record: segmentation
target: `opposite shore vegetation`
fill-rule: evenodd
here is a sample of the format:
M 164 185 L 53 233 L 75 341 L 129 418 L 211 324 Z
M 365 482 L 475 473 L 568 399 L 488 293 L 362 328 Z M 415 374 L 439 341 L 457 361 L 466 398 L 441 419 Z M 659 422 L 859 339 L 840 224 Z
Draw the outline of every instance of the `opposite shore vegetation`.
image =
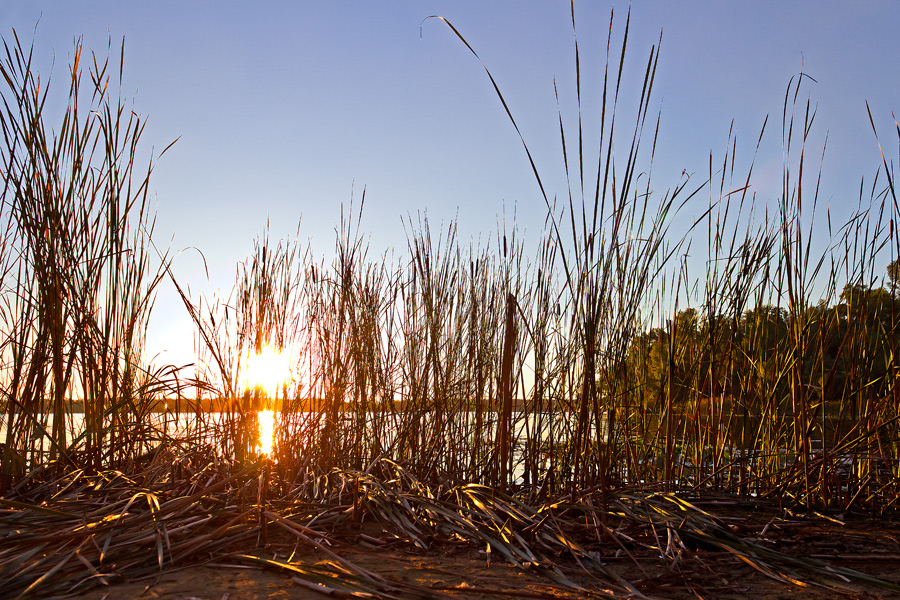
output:
M 683 179 L 662 193 L 648 181 L 657 125 L 650 103 L 659 50 L 652 48 L 637 106 L 616 106 L 620 70 L 629 67 L 624 40 L 603 76 L 602 129 L 594 140 L 560 116 L 569 190 L 559 203 L 544 190 L 538 166 L 530 164 L 550 217 L 536 255 L 528 256 L 516 229 L 498 232 L 496 245 L 478 248 L 457 239 L 453 223 L 436 232 L 424 218 L 408 224 L 408 253 L 393 263 L 372 256 L 352 215 L 341 223 L 331 259 L 316 259 L 296 241 L 258 238 L 254 254 L 242 263 L 229 305 L 192 299 L 169 273 L 170 257 L 152 244 L 154 218 L 148 204 L 152 166 L 136 163 L 144 123 L 113 92 L 122 69 L 76 48 L 71 68 L 49 86 L 31 70 L 32 51 L 11 36 L 2 56 L 2 153 L 0 389 L 5 428 L 0 489 L 6 502 L 25 502 L 75 480 L 118 471 L 139 482 L 163 453 L 188 482 L 194 469 L 211 469 L 211 495 L 267 478 L 240 506 L 326 494 L 352 473 L 377 474 L 430 498 L 478 484 L 533 508 L 566 496 L 574 505 L 588 497 L 602 511 L 628 494 L 721 493 L 810 509 L 896 511 L 900 489 L 900 319 L 898 206 L 893 172 L 886 159 L 860 190 L 859 211 L 839 228 L 813 221 L 820 192 L 816 161 L 823 150 L 806 146 L 815 115 L 802 74 L 788 84 L 781 124 L 784 155 L 782 195 L 774 199 L 754 196 L 752 167 L 738 174 L 734 155 L 750 151 L 732 140 L 702 181 Z M 196 376 L 182 378 L 176 368 L 145 364 L 142 343 L 158 286 L 176 285 L 197 328 L 201 361 Z M 255 401 L 239 384 L 243 358 L 265 347 L 292 348 L 299 378 L 281 389 L 274 455 L 262 458 L 255 451 Z M 197 418 L 174 434 L 150 416 L 163 402 Z M 705 279 L 689 279 L 684 256 L 688 242 L 710 255 Z M 59 83 L 70 86 L 63 114 L 45 114 L 46 100 Z M 6 563 L 7 585 L 21 591 L 39 580 Z M 686 209 L 698 217 L 687 234 L 670 232 L 670 224 Z M 160 568 L 176 551 L 161 551 L 134 569 Z M 240 522 L 259 528 L 276 518 L 259 509 Z M 155 512 L 178 495 L 145 491 Z M 69 436 L 74 410 L 83 411 L 83 430 Z M 209 412 L 217 398 L 236 398 L 223 411 Z M 811 242 L 814 236 L 831 240 L 823 251 Z

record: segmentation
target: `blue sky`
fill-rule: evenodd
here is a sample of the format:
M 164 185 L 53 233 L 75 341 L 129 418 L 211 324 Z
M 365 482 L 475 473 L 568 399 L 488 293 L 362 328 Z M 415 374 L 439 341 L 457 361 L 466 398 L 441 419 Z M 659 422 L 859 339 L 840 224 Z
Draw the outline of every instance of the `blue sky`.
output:
M 553 79 L 557 78 L 564 116 L 574 123 L 574 60 L 569 5 L 566 1 L 216 2 L 113 2 L 6 0 L 0 5 L 0 25 L 5 38 L 14 26 L 23 41 L 33 38 L 39 67 L 48 73 L 55 56 L 57 74 L 71 57 L 74 37 L 84 35 L 84 46 L 104 55 L 111 37 L 114 55 L 125 37 L 125 83 L 122 91 L 135 111 L 149 119 L 143 142 L 157 151 L 181 138 L 159 162 L 151 182 L 157 213 L 156 244 L 173 249 L 200 248 L 210 269 L 208 282 L 197 252 L 180 253 L 174 269 L 195 294 L 226 293 L 233 283 L 236 263 L 246 257 L 268 221 L 274 239 L 298 233 L 321 256 L 329 256 L 343 205 L 367 190 L 362 230 L 370 236 L 372 253 L 406 249 L 402 218 L 426 212 L 432 225 L 458 218 L 460 239 L 492 239 L 499 219 L 515 220 L 526 242 L 539 237 L 546 211 L 521 146 L 480 65 L 444 25 L 425 16 L 442 14 L 464 34 L 496 77 L 552 194 L 565 195 Z M 803 89 L 819 107 L 812 143 L 816 163 L 827 132 L 822 198 L 837 215 L 847 215 L 857 202 L 861 176 L 870 180 L 881 160 L 864 105 L 868 99 L 889 158 L 897 158 L 893 111 L 900 109 L 900 56 L 895 37 L 900 5 L 892 0 L 863 0 L 851 3 L 834 1 L 680 2 L 634 1 L 625 88 L 638 91 L 648 51 L 663 29 L 662 50 L 651 109 L 662 113 L 653 177 L 659 194 L 677 183 L 684 170 L 703 180 L 711 152 L 720 160 L 733 119 L 738 142 L 738 165 L 747 167 L 764 117 L 771 117 L 757 162 L 755 189 L 762 199 L 777 197 L 781 172 L 781 114 L 787 83 L 801 68 L 819 82 Z M 582 65 L 587 149 L 596 145 L 597 113 L 611 2 L 575 2 Z M 168 351 L 161 360 L 190 362 L 191 326 L 171 289 L 162 289 L 151 326 L 149 352 Z M 628 3 L 616 3 L 615 40 L 620 40 Z M 620 113 L 631 123 L 635 98 L 629 92 L 620 103 Z

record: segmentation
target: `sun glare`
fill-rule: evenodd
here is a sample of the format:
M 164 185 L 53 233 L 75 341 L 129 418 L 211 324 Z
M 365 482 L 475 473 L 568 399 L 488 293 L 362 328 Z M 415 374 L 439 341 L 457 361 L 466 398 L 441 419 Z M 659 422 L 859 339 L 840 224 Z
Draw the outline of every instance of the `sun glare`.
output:
M 266 347 L 256 354 L 251 354 L 247 357 L 242 378 L 242 382 L 245 389 L 257 389 L 265 393 L 268 398 L 275 398 L 284 383 L 291 379 L 291 372 L 290 355 L 287 350 L 279 351 L 272 347 Z

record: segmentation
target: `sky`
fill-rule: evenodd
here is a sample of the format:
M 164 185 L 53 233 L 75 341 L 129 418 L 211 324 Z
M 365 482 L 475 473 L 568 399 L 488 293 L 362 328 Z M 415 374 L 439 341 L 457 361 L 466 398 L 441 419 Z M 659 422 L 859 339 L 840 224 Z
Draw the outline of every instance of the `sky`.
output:
M 500 223 L 514 221 L 526 244 L 539 240 L 547 211 L 519 140 L 480 64 L 444 24 L 428 15 L 443 15 L 464 35 L 494 76 L 535 158 L 551 196 L 566 196 L 554 84 L 556 80 L 564 119 L 572 126 L 576 120 L 573 36 L 568 2 L 562 0 L 333 2 L 160 1 L 156 2 L 5 0 L 0 4 L 0 35 L 9 40 L 13 27 L 26 44 L 32 40 L 39 69 L 58 78 L 73 55 L 73 39 L 83 36 L 84 47 L 104 56 L 111 39 L 113 58 L 125 39 L 123 96 L 134 111 L 148 120 L 142 142 L 156 153 L 178 140 L 157 164 L 150 183 L 157 217 L 154 242 L 172 252 L 174 272 L 195 297 L 226 296 L 234 282 L 236 265 L 251 253 L 254 239 L 269 227 L 271 239 L 296 236 L 319 257 L 330 257 L 342 213 L 367 190 L 361 225 L 374 255 L 406 250 L 404 221 L 426 215 L 433 228 L 457 220 L 460 242 L 491 243 Z M 764 119 L 770 118 L 755 166 L 754 191 L 764 199 L 778 196 L 782 165 L 781 118 L 787 85 L 801 69 L 815 79 L 801 90 L 819 109 L 810 144 L 817 165 L 827 133 L 821 199 L 839 217 L 857 206 L 861 178 L 871 179 L 882 159 L 865 109 L 868 101 L 889 160 L 898 156 L 893 112 L 900 110 L 900 51 L 895 43 L 900 6 L 896 1 L 634 1 L 620 112 L 630 123 L 650 47 L 663 37 L 651 109 L 661 119 L 653 170 L 654 190 L 661 194 L 678 183 L 685 172 L 703 181 L 711 155 L 720 161 L 732 126 L 737 140 L 739 170 L 748 166 Z M 614 45 L 621 38 L 629 3 L 575 2 L 587 149 L 596 147 L 599 103 L 611 9 L 615 8 Z M 160 362 L 192 362 L 193 327 L 169 284 L 159 290 L 146 348 Z M 65 82 L 56 81 L 57 93 L 65 94 Z

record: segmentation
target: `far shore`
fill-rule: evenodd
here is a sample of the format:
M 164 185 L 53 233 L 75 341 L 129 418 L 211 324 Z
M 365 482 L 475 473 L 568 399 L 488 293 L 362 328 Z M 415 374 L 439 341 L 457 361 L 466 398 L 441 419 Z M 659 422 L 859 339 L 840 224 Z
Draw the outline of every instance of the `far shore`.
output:
M 323 412 L 327 410 L 326 400 L 321 398 L 309 398 L 291 399 L 286 402 L 282 399 L 250 397 L 231 398 L 173 399 L 153 401 L 146 412 L 153 413 L 208 413 L 268 410 L 278 411 L 287 410 L 294 412 Z M 389 402 L 368 402 L 363 405 L 368 412 L 404 412 L 412 410 L 426 410 L 431 411 L 439 408 L 430 402 L 426 408 L 419 404 L 401 400 Z M 498 399 L 486 399 L 478 403 L 473 401 L 469 403 L 468 410 L 475 411 L 480 403 L 481 410 L 495 412 L 501 409 L 502 401 Z M 361 408 L 361 403 L 355 402 L 340 402 L 338 408 L 338 412 L 355 412 Z M 67 402 L 67 410 L 71 413 L 85 413 L 83 400 Z M 515 398 L 512 403 L 512 411 L 521 413 L 525 408 L 525 401 Z M 462 410 L 457 403 L 450 407 L 445 407 L 445 410 L 454 412 Z

